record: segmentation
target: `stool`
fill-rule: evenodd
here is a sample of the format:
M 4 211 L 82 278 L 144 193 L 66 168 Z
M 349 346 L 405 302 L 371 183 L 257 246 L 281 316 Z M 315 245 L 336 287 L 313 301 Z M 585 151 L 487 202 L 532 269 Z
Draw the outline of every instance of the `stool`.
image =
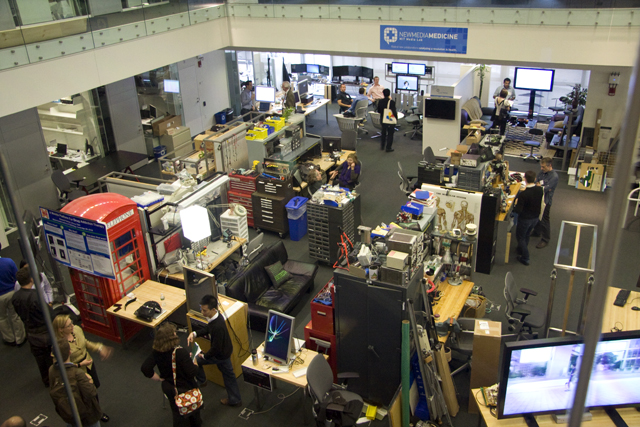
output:
M 533 154 L 533 148 L 541 146 L 541 142 L 533 140 L 529 140 L 524 142 L 525 147 L 530 147 L 530 153 L 527 155 L 521 154 L 526 157 L 523 160 L 533 159 L 535 161 L 539 161 L 542 156 Z M 529 129 L 529 134 L 533 136 L 542 136 L 544 132 L 540 129 L 532 128 L 534 129 Z

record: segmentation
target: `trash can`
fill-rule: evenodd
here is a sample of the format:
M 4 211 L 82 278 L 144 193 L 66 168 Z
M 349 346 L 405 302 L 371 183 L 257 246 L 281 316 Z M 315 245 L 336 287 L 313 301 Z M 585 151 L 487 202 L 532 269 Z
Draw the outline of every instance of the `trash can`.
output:
M 158 159 L 163 156 L 167 154 L 166 149 L 168 148 L 164 145 L 160 145 L 153 148 L 154 159 Z
M 226 124 L 226 114 L 224 110 L 215 114 L 214 115 L 214 119 L 215 117 L 216 124 Z
M 294 197 L 286 204 L 289 226 L 289 231 L 291 240 L 298 241 L 307 233 L 307 219 L 306 204 L 309 198 L 301 197 Z
M 233 120 L 234 116 L 234 110 L 231 108 L 227 108 L 221 112 L 224 112 L 225 114 L 225 118 L 227 123 Z

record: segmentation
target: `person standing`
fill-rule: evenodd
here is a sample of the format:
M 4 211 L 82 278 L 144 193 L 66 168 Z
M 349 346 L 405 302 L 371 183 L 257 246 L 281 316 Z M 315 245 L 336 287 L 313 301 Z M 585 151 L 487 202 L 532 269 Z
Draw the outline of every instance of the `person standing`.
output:
M 376 110 L 378 106 L 378 102 L 386 97 L 383 92 L 385 88 L 379 84 L 379 76 L 374 76 L 374 82 L 369 89 L 368 96 L 372 103 L 374 103 L 374 107 Z
M 501 89 L 499 96 L 495 100 L 495 106 L 494 115 L 492 119 L 494 123 L 494 127 L 498 126 L 500 131 L 500 135 L 504 135 L 506 130 L 506 125 L 509 118 L 509 112 L 512 106 L 512 102 L 508 100 L 508 91 L 505 89 Z
M 535 183 L 536 176 L 534 171 L 526 171 L 524 177 L 527 184 L 524 190 L 519 193 L 515 207 L 514 212 L 518 214 L 518 219 L 516 229 L 517 250 L 519 254 L 517 258 L 520 263 L 528 266 L 530 262 L 530 258 L 528 249 L 529 237 L 531 232 L 538 222 L 541 210 L 541 206 L 543 197 L 543 189 Z
M 352 104 L 352 99 L 350 95 L 346 91 L 346 84 L 341 84 L 339 89 L 339 93 L 337 95 L 337 102 L 340 108 L 339 112 L 344 113 Z
M 393 135 L 395 131 L 395 124 L 387 124 L 383 122 L 384 112 L 385 109 L 389 109 L 392 111 L 393 117 L 398 118 L 397 114 L 395 101 L 391 100 L 390 93 L 391 95 L 390 89 L 384 89 L 383 94 L 384 98 L 378 102 L 377 111 L 380 115 L 382 128 L 381 133 L 381 150 L 385 150 L 387 152 L 391 152 L 395 150 L 392 148 L 393 140 Z
M 545 157 L 540 160 L 540 169 L 541 169 L 536 178 L 536 184 L 544 189 L 544 195 L 545 207 L 542 218 L 535 227 L 532 234 L 533 237 L 541 237 L 540 241 L 535 247 L 540 249 L 546 247 L 550 240 L 550 211 L 555 190 L 558 184 L 559 179 L 557 174 L 552 167 L 552 158 L 548 157 Z
M 42 288 L 45 300 L 46 303 L 51 306 L 53 305 L 53 290 L 51 285 L 48 279 L 44 273 L 40 271 L 40 287 Z M 28 264 L 26 260 L 21 260 L 19 267 L 21 269 Z M 16 291 L 20 289 L 20 286 L 16 281 L 14 290 Z
M 90 376 L 75 364 L 70 361 L 71 355 L 71 350 L 69 344 L 66 339 L 61 338 L 57 340 L 61 355 L 66 360 L 61 364 L 57 363 L 49 368 L 49 375 L 51 382 L 50 395 L 52 399 L 57 413 L 66 422 L 68 427 L 72 427 L 75 423 L 60 371 L 63 366 L 66 372 L 80 418 L 83 426 L 88 427 L 100 427 L 100 419 L 103 414 L 97 399 L 97 391 Z
M 291 86 L 290 82 L 286 81 L 284 81 L 281 86 L 282 91 L 284 92 L 283 101 L 283 108 L 295 108 L 295 98 L 292 91 L 291 90 Z
M 153 352 L 142 364 L 141 371 L 146 377 L 161 383 L 161 387 L 170 404 L 174 427 L 198 427 L 202 426 L 201 411 L 202 407 L 185 416 L 181 415 L 175 402 L 176 388 L 179 394 L 197 388 L 196 377 L 199 367 L 192 361 L 188 350 L 179 346 L 180 340 L 176 333 L 176 328 L 172 323 L 164 322 L 158 329 L 153 340 Z M 173 357 L 175 351 L 175 383 L 173 373 Z M 153 372 L 156 365 L 160 374 Z
M 0 257 L 0 331 L 3 341 L 6 345 L 15 346 L 23 344 L 26 338 L 24 325 L 15 310 L 11 301 L 15 292 L 16 274 L 18 270 L 15 263 L 12 259 Z
M 503 82 L 503 86 L 502 87 L 498 86 L 494 92 L 493 97 L 495 100 L 500 94 L 500 93 L 503 89 L 508 91 L 508 96 L 505 98 L 513 102 L 516 98 L 515 90 L 511 86 L 511 79 L 509 78 L 505 78 Z
M 253 110 L 254 110 L 254 104 L 255 94 L 253 91 L 253 84 L 251 80 L 244 82 L 242 93 L 241 91 L 241 115 L 243 116 Z M 249 118 L 244 118 L 245 121 L 249 120 Z
M 43 383 L 48 389 L 49 385 L 49 369 L 52 365 L 51 346 L 51 341 L 46 326 L 43 313 L 41 309 L 36 290 L 30 274 L 29 266 L 28 265 L 17 271 L 16 276 L 20 289 L 14 293 L 11 302 L 16 312 L 22 321 L 24 323 L 31 352 L 36 360 Z M 48 305 L 49 314 L 52 318 L 52 310 Z
M 217 310 L 218 300 L 212 295 L 204 295 L 200 302 L 201 313 L 206 318 L 208 322 L 206 326 L 195 330 L 188 337 L 187 343 L 191 345 L 196 337 L 200 337 L 207 336 L 211 343 L 210 349 L 205 353 L 200 353 L 196 359 L 199 368 L 196 378 L 200 386 L 206 385 L 207 380 L 203 365 L 213 364 L 217 365 L 222 374 L 228 397 L 221 399 L 220 403 L 227 406 L 240 406 L 242 402 L 239 388 L 230 357 L 233 351 L 233 344 L 229 335 L 226 324 L 224 319 Z

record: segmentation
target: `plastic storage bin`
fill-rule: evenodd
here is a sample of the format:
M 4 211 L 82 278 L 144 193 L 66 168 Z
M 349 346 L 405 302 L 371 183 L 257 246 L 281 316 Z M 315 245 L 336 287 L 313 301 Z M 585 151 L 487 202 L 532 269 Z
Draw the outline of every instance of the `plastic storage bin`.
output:
M 221 125 L 226 124 L 226 113 L 224 110 L 215 114 L 214 115 L 214 119 L 215 117 L 216 124 Z
M 307 232 L 307 221 L 306 204 L 309 198 L 301 197 L 293 197 L 286 205 L 286 207 L 289 225 L 290 238 L 294 241 L 299 241 Z
M 167 147 L 164 145 L 155 146 L 153 150 L 154 158 L 157 159 L 165 155 L 166 155 L 166 151 Z

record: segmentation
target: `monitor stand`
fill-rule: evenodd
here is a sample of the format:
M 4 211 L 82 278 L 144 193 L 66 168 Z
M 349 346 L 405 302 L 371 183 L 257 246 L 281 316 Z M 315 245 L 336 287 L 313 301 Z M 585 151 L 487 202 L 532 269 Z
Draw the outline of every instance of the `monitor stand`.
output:
M 539 427 L 539 426 L 534 416 L 530 414 L 526 414 L 528 415 L 523 415 L 524 420 L 526 423 L 528 427 Z
M 624 421 L 615 408 L 610 407 L 606 407 L 605 409 L 604 407 L 605 412 L 610 418 L 616 427 L 628 427 L 627 423 Z

